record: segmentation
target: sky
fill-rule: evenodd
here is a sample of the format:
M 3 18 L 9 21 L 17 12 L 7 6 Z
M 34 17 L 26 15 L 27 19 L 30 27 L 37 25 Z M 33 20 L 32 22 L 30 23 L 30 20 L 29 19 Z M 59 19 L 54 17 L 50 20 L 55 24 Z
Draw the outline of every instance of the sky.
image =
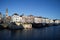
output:
M 9 16 L 14 15 L 12 14 L 16 13 L 20 15 L 22 14 L 27 15 L 31 15 L 29 14 L 36 16 L 40 16 L 45 17 L 51 19 L 60 19 L 60 0 L 0 0 L 0 12 L 3 14 L 7 13 L 6 12 L 6 8 L 8 8 L 8 12 Z

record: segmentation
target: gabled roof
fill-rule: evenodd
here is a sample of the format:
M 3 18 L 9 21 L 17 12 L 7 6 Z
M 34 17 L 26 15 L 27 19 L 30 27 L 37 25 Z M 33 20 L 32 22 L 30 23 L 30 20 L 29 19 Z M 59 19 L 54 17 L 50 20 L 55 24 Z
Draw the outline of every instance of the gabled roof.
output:
M 15 13 L 11 16 L 16 15 L 20 15 L 16 13 Z

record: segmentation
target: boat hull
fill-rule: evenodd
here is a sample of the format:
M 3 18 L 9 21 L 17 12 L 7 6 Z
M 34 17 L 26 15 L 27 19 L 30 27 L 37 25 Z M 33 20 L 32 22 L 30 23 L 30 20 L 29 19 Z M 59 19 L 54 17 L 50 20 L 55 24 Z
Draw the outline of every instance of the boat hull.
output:
M 39 28 L 43 27 L 43 24 L 41 23 L 32 23 L 32 27 L 35 28 Z

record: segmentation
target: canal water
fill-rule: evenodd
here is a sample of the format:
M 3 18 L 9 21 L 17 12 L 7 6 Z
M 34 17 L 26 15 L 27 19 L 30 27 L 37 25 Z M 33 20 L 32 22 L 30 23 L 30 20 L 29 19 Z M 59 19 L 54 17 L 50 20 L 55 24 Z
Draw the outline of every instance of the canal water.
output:
M 60 40 L 60 26 L 52 26 L 50 27 L 38 28 L 27 29 L 19 30 L 8 30 L 6 29 L 0 30 L 0 40 Z

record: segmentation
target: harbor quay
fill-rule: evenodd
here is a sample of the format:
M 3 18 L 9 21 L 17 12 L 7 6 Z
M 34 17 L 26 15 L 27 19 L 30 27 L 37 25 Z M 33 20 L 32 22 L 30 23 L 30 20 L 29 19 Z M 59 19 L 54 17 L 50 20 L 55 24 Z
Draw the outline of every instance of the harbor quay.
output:
M 35 16 L 31 15 L 31 14 L 27 16 L 23 14 L 21 15 L 20 15 L 16 13 L 15 12 L 12 16 L 8 16 L 8 9 L 6 9 L 6 16 L 3 16 L 1 12 L 0 13 L 0 29 L 3 28 L 7 29 L 5 28 L 12 29 L 24 29 L 22 28 L 26 29 L 37 28 L 49 26 L 53 26 L 60 25 L 60 20 L 58 19 L 51 19 L 39 16 Z

